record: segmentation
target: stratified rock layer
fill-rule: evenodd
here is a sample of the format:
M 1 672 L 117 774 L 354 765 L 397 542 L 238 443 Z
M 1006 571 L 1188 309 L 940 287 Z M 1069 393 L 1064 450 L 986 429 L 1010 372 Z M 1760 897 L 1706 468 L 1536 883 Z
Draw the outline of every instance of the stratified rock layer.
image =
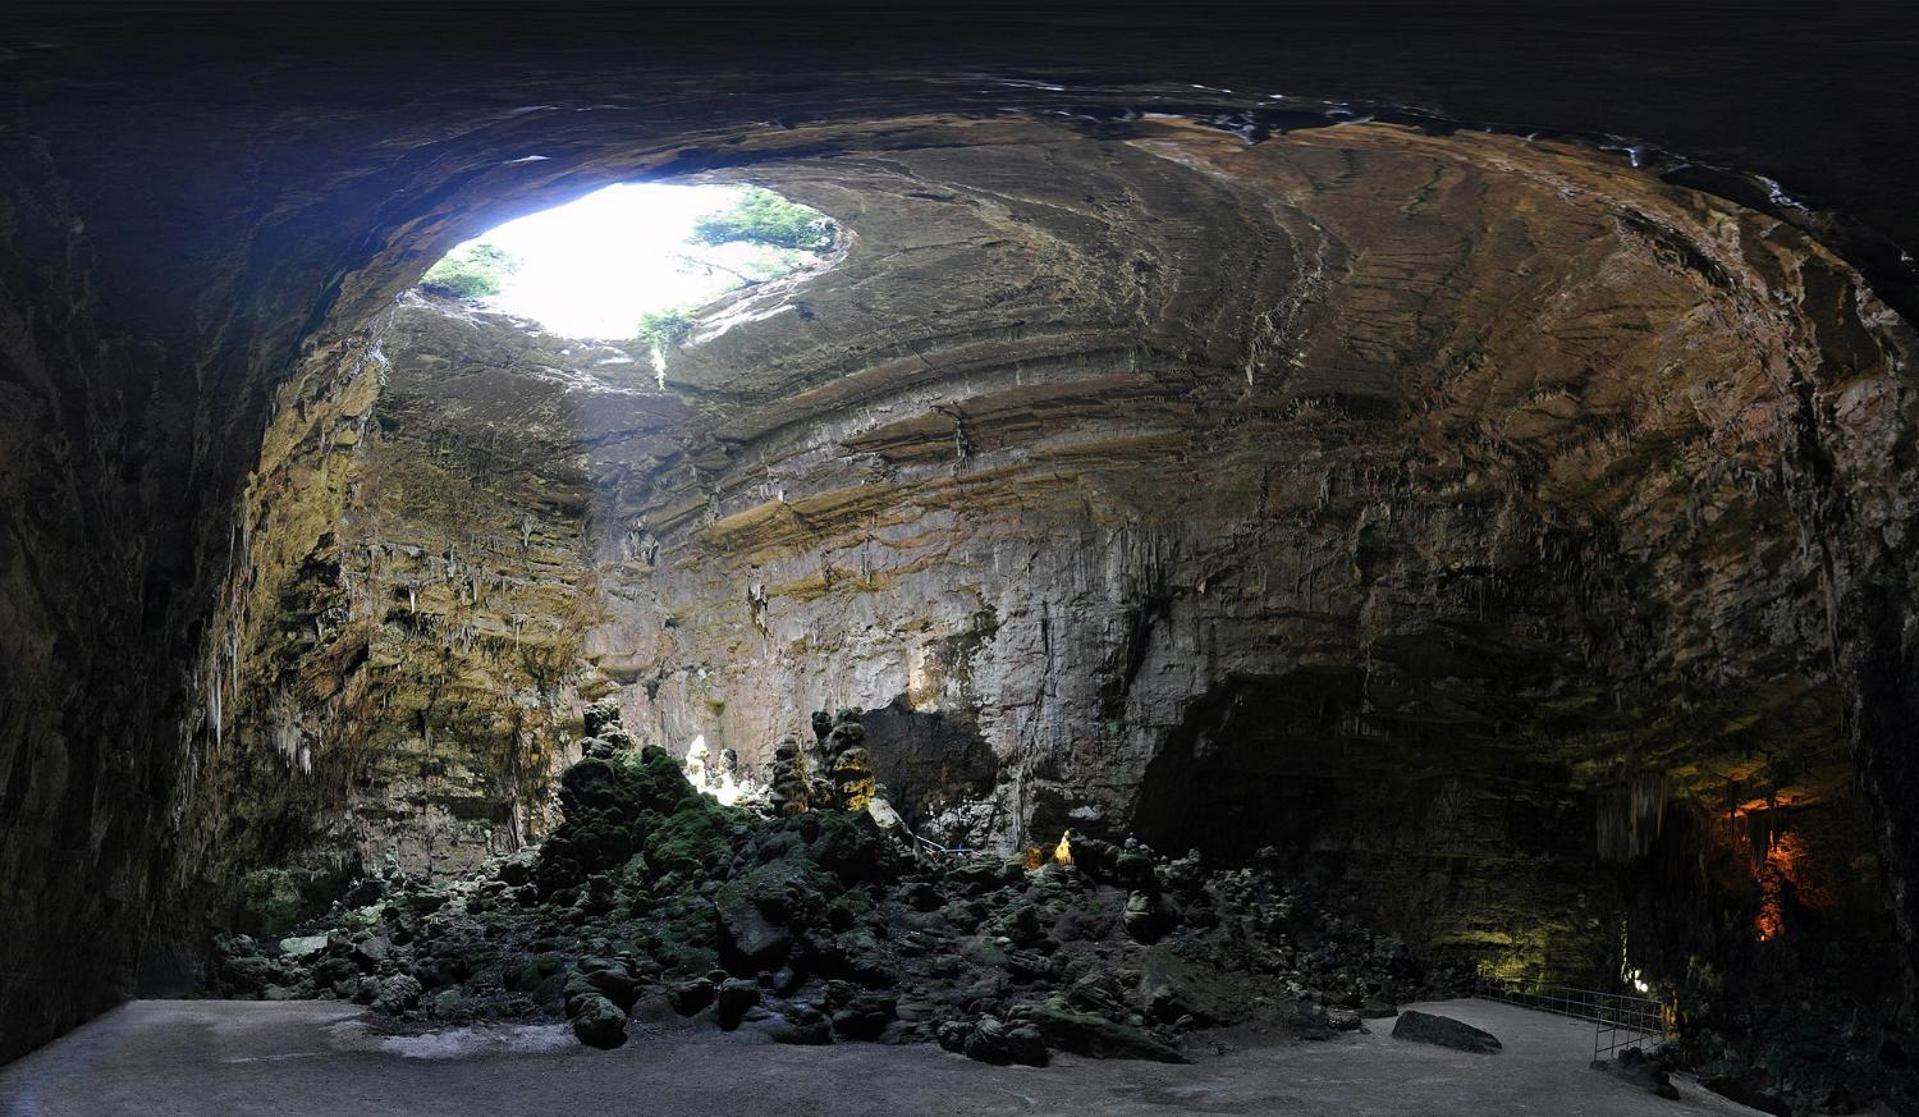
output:
M 412 299 L 371 325 L 393 369 L 360 475 L 404 496 L 423 431 L 484 450 L 407 513 L 484 541 L 537 521 L 576 547 L 573 567 L 495 551 L 478 573 L 578 604 L 546 611 L 557 642 L 545 683 L 521 684 L 557 732 L 576 694 L 612 691 L 643 739 L 677 747 L 698 738 L 797 794 L 774 749 L 822 705 L 882 707 L 823 727 L 805 792 L 827 805 L 883 791 L 922 838 L 950 848 L 1047 849 L 1070 827 L 1243 861 L 1265 846 L 1378 922 L 1502 979 L 1596 981 L 1637 965 L 1719 1003 L 1709 970 L 1790 963 L 1782 989 L 1821 969 L 1860 975 L 1890 942 L 1868 879 L 1842 871 L 1872 847 L 1855 811 L 1823 551 L 1809 543 L 1801 384 L 1859 403 L 1846 437 L 1873 438 L 1906 333 L 1855 286 L 1839 334 L 1813 293 L 1849 283 L 1844 265 L 1777 219 L 1638 176 L 1576 145 L 1361 124 L 1246 144 L 1173 119 L 1104 138 L 1041 122 L 915 119 L 880 137 L 852 136 L 836 160 L 767 159 L 753 175 L 841 217 L 845 254 L 825 273 L 754 288 L 706 310 L 660 374 L 617 348 L 540 337 L 521 322 Z M 403 761 L 441 733 L 470 755 L 487 734 L 419 703 L 369 754 Z M 776 967 L 792 946 L 738 886 L 728 902 L 728 955 Z M 370 857 L 445 828 L 404 810 L 362 843 Z M 524 705 L 494 669 L 469 693 L 497 721 Z M 409 581 L 385 592 L 390 625 L 417 614 Z M 1148 940 L 1165 919 L 1147 896 L 1124 919 Z M 388 780 L 401 799 L 429 800 L 425 770 Z M 1701 882 L 1657 878 L 1659 861 L 1709 866 Z M 435 639 L 447 664 L 467 652 L 452 627 Z M 487 479 L 482 502 L 456 498 L 466 474 Z M 466 604 L 458 579 L 434 622 Z

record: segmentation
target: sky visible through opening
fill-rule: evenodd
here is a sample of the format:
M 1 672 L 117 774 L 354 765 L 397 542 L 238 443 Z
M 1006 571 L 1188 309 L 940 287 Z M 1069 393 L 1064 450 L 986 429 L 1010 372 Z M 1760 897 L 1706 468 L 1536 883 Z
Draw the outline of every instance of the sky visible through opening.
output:
M 769 255 L 778 251 L 754 244 L 695 245 L 688 243 L 698 217 L 729 209 L 748 193 L 745 186 L 629 183 L 610 186 L 570 203 L 510 221 L 455 249 L 450 258 L 476 244 L 493 245 L 515 258 L 518 266 L 500 278 L 500 293 L 479 300 L 487 308 L 535 320 L 552 333 L 575 338 L 626 339 L 634 337 L 642 314 L 694 308 L 742 284 L 742 278 L 730 268 L 765 279 L 767 270 L 779 271 Z

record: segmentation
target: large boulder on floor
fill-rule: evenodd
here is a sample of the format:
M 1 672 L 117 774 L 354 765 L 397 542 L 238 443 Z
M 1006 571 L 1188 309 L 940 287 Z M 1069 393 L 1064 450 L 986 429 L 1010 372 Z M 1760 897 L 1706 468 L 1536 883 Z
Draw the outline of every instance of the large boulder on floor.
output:
M 735 895 L 723 895 L 717 909 L 722 934 L 721 955 L 729 966 L 742 973 L 750 973 L 773 968 L 784 964 L 792 949 L 793 937 L 789 929 L 773 921 L 758 907 Z
M 399 975 L 380 980 L 371 1005 L 377 1011 L 391 1015 L 396 1015 L 414 1007 L 421 997 L 423 989 L 419 981 L 409 975 Z
M 1432 1044 L 1475 1053 L 1493 1054 L 1503 1049 L 1500 1041 L 1491 1034 L 1453 1018 L 1407 1009 L 1400 1014 L 1392 1032 L 1394 1038 Z
M 576 972 L 586 984 L 625 1011 L 630 1011 L 639 996 L 639 981 L 622 962 L 598 957 L 585 957 L 576 964 Z
M 842 1007 L 831 1015 L 832 1030 L 842 1037 L 858 1040 L 876 1040 L 897 1017 L 898 994 L 882 992 L 861 992 L 856 994 Z
M 979 1061 L 1000 1066 L 1015 1064 L 1038 1067 L 1046 1066 L 1051 1059 L 1038 1029 L 1030 1024 L 1009 1025 L 993 1017 L 983 1017 L 975 1021 L 948 1021 L 941 1024 L 935 1034 L 942 1049 Z
M 1048 1053 L 1038 1030 L 1029 1024 L 1007 1025 L 992 1017 L 981 1017 L 963 1043 L 963 1052 L 968 1058 L 994 1065 L 1020 1064 L 1030 1066 L 1045 1066 L 1048 1061 Z
M 614 1049 L 626 1043 L 626 1013 L 604 996 L 591 995 L 582 999 L 571 1023 L 576 1036 L 583 1044 L 602 1049 Z
M 716 995 L 720 1027 L 729 1031 L 737 1028 L 744 1019 L 748 1011 L 760 1004 L 761 994 L 758 985 L 750 980 L 733 978 L 725 980 L 719 985 Z
M 1191 1061 L 1176 1049 L 1144 1029 L 1091 1013 L 1078 1011 L 1056 997 L 1045 1000 L 1024 1002 L 1013 1007 L 1008 1014 L 1008 1023 L 1030 1025 L 1039 1033 L 1047 1047 L 1096 1058 L 1140 1059 L 1170 1063 L 1183 1063 Z
M 735 973 L 746 974 L 775 970 L 786 963 L 794 942 L 793 932 L 827 923 L 826 904 L 818 871 L 801 857 L 786 857 L 748 870 L 732 878 L 719 889 L 714 899 L 722 961 Z
M 717 988 L 714 982 L 705 977 L 677 983 L 669 987 L 666 996 L 674 1011 L 683 1016 L 690 1016 L 704 1009 L 715 1000 Z

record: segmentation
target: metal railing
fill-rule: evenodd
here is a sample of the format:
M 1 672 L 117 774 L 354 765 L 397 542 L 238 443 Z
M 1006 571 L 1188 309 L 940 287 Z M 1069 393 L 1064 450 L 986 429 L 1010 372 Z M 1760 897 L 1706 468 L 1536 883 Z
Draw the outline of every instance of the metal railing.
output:
M 1522 988 L 1488 981 L 1475 992 L 1477 996 L 1590 1022 L 1595 1025 L 1593 1057 L 1595 1061 L 1613 1056 L 1623 1050 L 1661 1041 L 1669 1035 L 1665 1014 L 1659 1002 L 1633 994 L 1610 993 L 1551 984 L 1539 984 Z

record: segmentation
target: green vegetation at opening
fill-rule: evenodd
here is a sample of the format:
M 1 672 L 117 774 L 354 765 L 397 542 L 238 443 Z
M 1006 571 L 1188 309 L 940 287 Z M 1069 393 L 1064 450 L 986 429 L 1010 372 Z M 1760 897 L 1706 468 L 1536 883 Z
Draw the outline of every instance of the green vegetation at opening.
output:
M 831 217 L 760 187 L 747 187 L 731 208 L 698 218 L 686 242 L 690 249 L 677 257 L 681 272 L 730 276 L 738 289 L 791 275 L 829 252 L 837 242 L 838 227 Z M 667 353 L 681 345 L 693 331 L 690 305 L 642 314 L 627 350 L 641 358 L 650 360 L 663 385 Z M 759 250 L 750 253 L 707 251 L 742 247 Z
M 649 360 L 656 374 L 663 378 L 666 352 L 682 343 L 691 333 L 694 325 L 685 308 L 672 308 L 667 310 L 647 312 L 641 315 L 634 338 L 625 347 L 635 358 Z
M 518 269 L 520 260 L 504 250 L 488 243 L 475 243 L 448 255 L 427 271 L 421 280 L 420 287 L 432 294 L 470 299 L 497 295 L 504 289 L 505 279 Z
M 656 347 L 678 345 L 690 335 L 693 324 L 684 307 L 642 313 L 634 339 Z
M 765 188 L 749 187 L 733 208 L 697 219 L 690 241 L 697 244 L 716 245 L 742 242 L 789 250 L 822 253 L 833 247 L 835 226 L 831 219 L 811 208 L 788 200 Z

